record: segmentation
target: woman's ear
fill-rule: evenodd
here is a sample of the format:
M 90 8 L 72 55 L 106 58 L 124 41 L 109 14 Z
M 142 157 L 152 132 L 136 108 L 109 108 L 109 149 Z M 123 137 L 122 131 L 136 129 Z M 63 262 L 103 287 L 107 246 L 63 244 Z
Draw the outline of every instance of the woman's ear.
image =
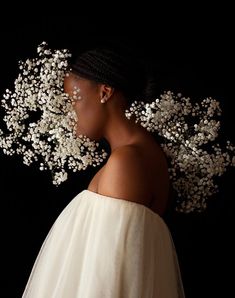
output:
M 106 101 L 111 97 L 114 92 L 114 88 L 110 86 L 105 84 L 101 84 L 100 89 L 100 98 Z

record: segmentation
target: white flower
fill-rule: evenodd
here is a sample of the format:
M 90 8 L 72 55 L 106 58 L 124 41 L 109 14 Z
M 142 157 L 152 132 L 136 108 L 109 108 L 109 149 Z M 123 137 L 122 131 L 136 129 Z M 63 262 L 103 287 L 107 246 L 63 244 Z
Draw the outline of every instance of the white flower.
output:
M 229 141 L 226 147 L 227 151 L 223 152 L 218 143 L 214 146 L 212 142 L 217 138 L 220 125 L 220 121 L 211 118 L 222 115 L 219 102 L 211 98 L 207 98 L 194 105 L 190 102 L 190 98 L 185 98 L 181 94 L 175 95 L 172 91 L 167 91 L 152 103 L 134 102 L 126 112 L 126 116 L 129 120 L 134 113 L 136 117 L 136 122 L 138 122 L 149 131 L 158 133 L 162 138 L 162 147 L 170 162 L 169 171 L 173 186 L 178 195 L 178 200 L 177 211 L 188 213 L 193 211 L 202 212 L 207 206 L 207 199 L 218 191 L 218 187 L 215 183 L 214 178 L 223 174 L 226 170 L 228 166 L 235 166 L 235 159 L 234 155 L 235 149 Z M 207 145 L 207 151 L 203 146 Z
M 36 161 L 39 163 L 39 170 L 51 170 L 53 174 L 53 184 L 58 185 L 67 179 L 67 168 L 74 171 L 85 169 L 89 165 L 95 166 L 101 163 L 107 155 L 103 149 L 91 154 L 97 149 L 99 144 L 91 141 L 87 137 L 76 138 L 75 134 L 76 128 L 76 115 L 67 94 L 63 92 L 63 83 L 64 77 L 68 70 L 68 58 L 72 55 L 66 50 L 52 50 L 47 48 L 47 44 L 44 41 L 37 49 L 39 58 L 28 59 L 24 62 L 20 61 L 19 64 L 20 73 L 15 81 L 15 88 L 13 92 L 7 88 L 0 103 L 6 112 L 4 119 L 7 128 L 10 133 L 4 133 L 0 130 L 0 146 L 5 154 L 18 154 L 23 156 L 23 162 L 28 165 Z M 33 112 L 39 115 L 32 115 Z
M 6 113 L 3 119 L 6 124 L 7 133 L 0 129 L 0 146 L 5 154 L 11 155 L 18 154 L 23 156 L 23 162 L 27 165 L 37 162 L 40 170 L 51 170 L 53 184 L 58 185 L 67 180 L 69 170 L 74 172 L 86 169 L 89 165 L 97 166 L 108 156 L 104 150 L 99 150 L 99 144 L 82 135 L 76 138 L 76 128 L 77 118 L 72 104 L 74 100 L 80 100 L 79 89 L 74 90 L 73 99 L 63 92 L 63 84 L 64 78 L 68 73 L 68 59 L 71 55 L 68 50 L 52 50 L 47 48 L 47 43 L 43 42 L 37 49 L 38 57 L 19 62 L 19 68 L 20 72 L 14 84 L 15 88 L 13 92 L 6 88 L 1 104 Z M 133 114 L 141 125 L 151 132 L 157 132 L 162 139 L 161 145 L 169 161 L 169 172 L 172 184 L 178 195 L 176 211 L 187 213 L 194 211 L 201 212 L 207 207 L 207 199 L 219 190 L 213 178 L 223 174 L 229 166 L 235 166 L 234 146 L 228 141 L 226 147 L 227 151 L 223 151 L 219 144 L 212 143 L 217 138 L 221 123 L 215 117 L 222 115 L 219 102 L 211 98 L 207 98 L 198 103 L 192 104 L 190 98 L 183 97 L 180 93 L 176 95 L 170 91 L 166 91 L 150 103 L 135 100 L 125 114 L 129 120 Z

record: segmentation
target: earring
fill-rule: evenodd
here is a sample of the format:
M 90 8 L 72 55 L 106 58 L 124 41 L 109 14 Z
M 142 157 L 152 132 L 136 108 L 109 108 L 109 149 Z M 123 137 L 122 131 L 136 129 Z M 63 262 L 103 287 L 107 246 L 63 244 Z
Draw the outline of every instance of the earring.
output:
M 106 97 L 104 97 L 101 99 L 101 103 L 105 103 L 106 101 Z

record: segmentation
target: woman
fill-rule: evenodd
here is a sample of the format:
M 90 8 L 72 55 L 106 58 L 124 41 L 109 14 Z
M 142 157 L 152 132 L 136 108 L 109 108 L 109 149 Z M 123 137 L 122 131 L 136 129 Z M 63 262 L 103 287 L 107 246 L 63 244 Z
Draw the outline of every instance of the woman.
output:
M 77 195 L 63 211 L 55 222 L 43 244 L 22 297 L 38 297 L 125 298 L 163 298 L 185 297 L 176 253 L 170 233 L 162 218 L 167 208 L 170 187 L 166 157 L 153 136 L 133 119 L 128 120 L 125 115 L 125 109 L 130 105 L 131 100 L 148 98 L 149 86 L 147 77 L 140 61 L 126 50 L 120 49 L 97 48 L 87 51 L 78 57 L 64 81 L 64 90 L 71 97 L 77 116 L 77 136 L 83 134 L 94 140 L 105 139 L 110 145 L 111 153 L 106 163 L 96 174 L 86 190 Z

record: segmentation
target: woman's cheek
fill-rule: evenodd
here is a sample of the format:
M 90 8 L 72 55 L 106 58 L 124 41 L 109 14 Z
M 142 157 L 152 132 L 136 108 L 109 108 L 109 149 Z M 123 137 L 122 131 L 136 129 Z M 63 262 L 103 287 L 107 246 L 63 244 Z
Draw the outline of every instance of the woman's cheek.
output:
M 78 125 L 78 129 L 81 128 L 86 128 L 89 123 L 89 118 L 91 117 L 89 112 L 90 108 L 90 107 L 87 106 L 86 103 L 82 102 L 76 102 L 76 103 L 74 107 L 77 117 Z

